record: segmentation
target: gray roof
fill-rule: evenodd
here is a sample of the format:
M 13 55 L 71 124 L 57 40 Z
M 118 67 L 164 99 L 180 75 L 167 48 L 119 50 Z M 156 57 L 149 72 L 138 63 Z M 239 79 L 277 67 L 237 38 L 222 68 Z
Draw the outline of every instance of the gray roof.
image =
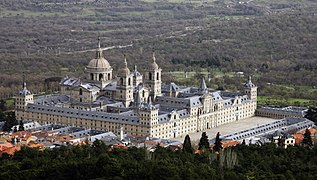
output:
M 300 107 L 288 106 L 290 107 L 280 108 L 266 107 L 262 107 L 256 110 L 259 112 L 263 112 L 276 113 L 287 114 L 291 114 L 303 116 L 306 114 L 308 109 L 304 107 Z
M 25 81 L 23 84 L 23 88 L 19 91 L 19 95 L 25 95 L 23 96 L 27 95 L 31 95 L 32 93 L 27 89 Z
M 114 81 L 110 83 L 105 87 L 104 86 L 103 90 L 113 91 L 116 91 L 117 82 L 115 81 Z
M 53 94 L 50 95 L 38 96 L 34 102 L 34 104 L 51 105 L 66 103 L 70 101 L 70 100 L 69 96 L 65 95 Z
M 127 116 L 115 113 L 100 112 L 94 111 L 81 111 L 76 109 L 68 108 L 56 107 L 52 106 L 48 106 L 32 104 L 28 104 L 27 107 L 27 111 L 32 112 L 40 112 L 48 114 L 56 115 L 60 115 L 68 117 L 74 117 L 86 119 L 90 120 L 94 120 L 107 121 L 120 123 L 125 124 L 137 124 L 139 123 L 139 119 L 140 118 L 136 117 Z
M 67 76 L 60 82 L 61 85 L 70 86 L 75 86 L 75 87 L 80 85 L 81 83 L 80 79 L 76 78 L 72 78 Z
M 251 78 L 251 77 L 250 75 L 247 83 L 246 82 L 244 86 L 248 88 L 257 87 L 252 83 Z

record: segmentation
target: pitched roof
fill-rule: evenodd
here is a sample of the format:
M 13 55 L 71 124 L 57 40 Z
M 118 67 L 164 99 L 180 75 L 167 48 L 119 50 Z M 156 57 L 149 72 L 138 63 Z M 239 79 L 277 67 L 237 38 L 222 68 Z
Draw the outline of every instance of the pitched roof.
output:
M 312 128 L 308 128 L 308 129 L 312 135 L 316 134 L 316 129 L 311 127 Z M 305 133 L 306 129 L 305 129 L 298 131 L 298 133 L 303 134 Z
M 240 142 L 232 140 L 228 140 L 226 141 L 222 141 L 222 147 L 225 148 L 238 145 L 239 143 L 240 145 Z
M 302 144 L 301 143 L 304 138 L 305 137 L 301 134 L 298 133 L 296 134 L 291 135 L 293 136 L 295 140 L 295 144 L 300 145 L 298 144 Z

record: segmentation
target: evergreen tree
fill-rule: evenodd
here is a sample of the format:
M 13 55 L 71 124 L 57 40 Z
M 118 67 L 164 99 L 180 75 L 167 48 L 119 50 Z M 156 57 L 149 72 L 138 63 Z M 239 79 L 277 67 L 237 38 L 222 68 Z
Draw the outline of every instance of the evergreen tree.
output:
M 183 152 L 192 153 L 193 153 L 193 149 L 191 143 L 189 135 L 186 135 L 184 140 L 183 147 Z
M 218 132 L 216 136 L 215 142 L 214 145 L 213 150 L 219 152 L 220 150 L 221 148 L 222 150 L 222 145 L 220 137 L 220 133 Z
M 309 108 L 306 115 L 305 114 L 305 118 L 306 118 L 312 121 L 316 124 L 317 124 L 317 106 L 316 108 L 310 107 L 312 108 Z
M 16 127 L 15 125 L 13 131 L 14 133 L 18 131 L 17 129 L 17 125 Z
M 241 144 L 243 145 L 246 145 L 245 139 L 244 138 Z
M 19 124 L 19 128 L 18 131 L 24 131 L 25 130 L 23 125 L 23 121 L 21 120 Z
M 304 134 L 304 138 L 302 142 L 303 146 L 304 145 L 312 146 L 312 140 L 310 131 L 307 129 L 306 130 Z
M 199 146 L 199 150 L 205 149 L 209 149 L 210 147 L 210 146 L 207 134 L 205 133 L 207 132 L 203 132 L 202 135 L 202 137 L 200 139 Z
M 2 128 L 3 131 L 11 131 L 13 126 L 18 124 L 18 123 L 15 117 L 15 113 L 13 112 L 7 112 L 9 113 L 5 113 L 5 117 L 4 118 L 5 122 Z

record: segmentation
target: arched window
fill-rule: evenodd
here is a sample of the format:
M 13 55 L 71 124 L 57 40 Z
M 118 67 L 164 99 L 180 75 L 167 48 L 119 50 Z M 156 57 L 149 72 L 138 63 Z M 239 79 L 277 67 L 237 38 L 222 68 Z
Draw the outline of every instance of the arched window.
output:
M 128 78 L 128 85 L 131 85 L 131 78 Z
M 106 80 L 110 80 L 111 78 L 111 76 L 109 72 L 108 75 L 108 79 Z
M 145 97 L 145 91 L 143 89 L 142 93 L 142 97 Z
M 159 80 L 159 72 L 157 72 L 157 76 L 156 79 Z
M 94 80 L 94 76 L 92 72 L 90 75 L 90 79 L 93 80 Z
M 101 74 L 99 74 L 99 81 L 102 81 L 103 79 L 103 75 Z
M 152 74 L 153 73 L 149 72 L 149 80 L 152 80 Z
M 82 89 L 79 89 L 79 95 L 82 95 L 83 94 Z
M 123 85 L 123 78 L 120 78 L 120 85 Z

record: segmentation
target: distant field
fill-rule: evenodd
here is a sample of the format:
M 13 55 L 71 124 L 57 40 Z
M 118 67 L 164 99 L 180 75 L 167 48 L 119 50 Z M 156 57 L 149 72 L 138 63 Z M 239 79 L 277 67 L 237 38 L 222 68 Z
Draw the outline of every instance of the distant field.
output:
M 14 99 L 12 98 L 8 98 L 5 103 L 6 103 L 7 110 L 8 109 L 13 109 L 14 107 Z
M 186 77 L 186 73 L 184 71 L 180 71 L 166 72 L 168 73 L 175 77 L 176 79 L 180 81 L 185 79 L 189 79 L 194 77 L 197 74 L 201 74 L 205 76 L 206 79 L 209 73 L 206 69 L 202 69 L 202 70 L 197 72 L 193 71 L 187 72 L 187 78 Z M 231 72 L 225 73 L 217 69 L 213 69 L 212 71 L 212 75 L 215 77 L 222 77 L 226 75 L 230 77 L 233 77 L 235 74 L 235 72 Z
M 312 106 L 316 104 L 316 101 L 308 100 L 309 99 L 291 98 L 286 98 L 270 96 L 258 96 L 257 101 L 258 99 L 258 105 L 265 105 L 282 106 Z

